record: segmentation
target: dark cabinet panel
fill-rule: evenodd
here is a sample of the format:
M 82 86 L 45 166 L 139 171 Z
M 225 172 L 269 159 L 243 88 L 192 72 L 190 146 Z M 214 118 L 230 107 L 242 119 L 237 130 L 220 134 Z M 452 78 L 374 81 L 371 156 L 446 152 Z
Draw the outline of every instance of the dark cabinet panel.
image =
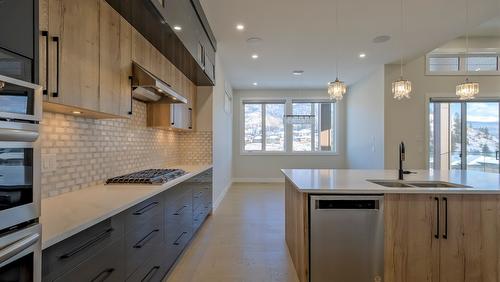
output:
M 123 237 L 124 230 L 123 225 L 123 217 L 119 216 L 114 217 L 103 221 L 43 251 L 42 258 L 42 273 L 44 281 L 52 281 L 57 277 L 75 267 L 82 262 L 92 256 L 98 251 L 106 247 L 112 243 L 119 240 Z
M 21 55 L 32 59 L 34 58 L 35 28 L 34 24 L 35 6 L 34 0 L 4 0 L 0 2 L 0 47 Z
M 124 255 L 123 240 L 121 240 L 101 250 L 96 254 L 72 270 L 55 280 L 57 282 L 65 282 L 69 281 L 76 282 L 100 281 L 113 282 L 121 282 L 125 280 L 124 271 Z
M 199 19 L 198 13 L 203 12 L 194 10 L 193 6 L 189 0 L 163 0 L 165 7 L 161 12 L 157 8 L 160 2 L 153 2 L 158 0 L 127 0 L 123 1 L 115 0 L 105 0 L 116 10 L 157 49 L 192 81 L 199 86 L 213 86 L 216 82 L 207 74 L 206 74 L 203 67 L 196 58 L 198 42 L 203 41 L 203 45 L 210 45 L 211 48 L 207 48 L 209 56 L 215 58 L 215 49 L 211 44 L 207 44 L 204 40 L 200 40 L 199 34 L 199 30 L 210 29 L 209 26 L 203 27 Z M 173 28 L 174 24 L 182 27 L 182 31 L 175 31 Z
M 158 282 L 162 281 L 165 275 L 173 262 L 168 262 L 165 257 L 164 248 L 160 249 L 156 250 L 151 254 L 149 259 L 140 267 L 129 277 L 127 278 L 126 282 L 146 282 L 144 281 L 153 282 Z

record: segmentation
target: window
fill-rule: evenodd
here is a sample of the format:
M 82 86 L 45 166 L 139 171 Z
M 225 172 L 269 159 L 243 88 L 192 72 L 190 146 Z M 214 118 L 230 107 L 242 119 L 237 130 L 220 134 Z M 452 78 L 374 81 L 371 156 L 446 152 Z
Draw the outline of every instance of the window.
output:
M 432 72 L 455 72 L 459 71 L 459 62 L 460 60 L 458 56 L 454 57 L 430 57 L 428 61 L 429 67 L 429 71 Z
M 242 108 L 242 138 L 241 142 L 242 146 L 242 152 L 249 153 L 273 153 L 294 154 L 335 153 L 335 104 L 329 100 L 299 100 L 288 99 L 281 101 L 243 101 Z
M 268 103 L 244 103 L 244 151 L 284 151 L 284 133 L 285 131 L 283 119 L 285 108 L 284 102 L 278 103 Z
M 324 103 L 298 102 L 300 103 L 292 103 L 292 111 L 293 115 L 311 115 L 314 117 L 310 123 L 292 124 L 293 129 L 292 134 L 293 137 L 292 148 L 294 152 L 306 151 L 333 151 L 333 121 L 334 104 L 330 102 Z
M 496 173 L 500 173 L 500 136 L 499 132 L 500 126 L 500 102 L 495 99 L 488 100 L 484 99 L 464 102 L 459 100 L 441 99 L 431 99 L 430 107 L 429 126 L 430 131 L 429 140 L 429 167 L 436 169 L 452 169 L 473 170 Z
M 488 54 L 471 54 L 467 56 L 464 54 L 447 54 L 431 53 L 427 55 L 426 64 L 426 75 L 463 75 L 467 74 L 470 75 L 500 75 L 499 58 L 500 53 Z
M 476 72 L 489 71 L 498 71 L 498 57 L 496 56 L 474 56 L 472 57 L 468 57 L 467 60 L 467 70 Z

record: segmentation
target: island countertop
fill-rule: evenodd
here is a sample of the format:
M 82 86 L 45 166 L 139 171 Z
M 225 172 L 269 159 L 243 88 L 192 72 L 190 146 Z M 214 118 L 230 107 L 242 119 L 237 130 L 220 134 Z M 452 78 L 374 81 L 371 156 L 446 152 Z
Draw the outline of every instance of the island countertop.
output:
M 295 188 L 300 192 L 306 193 L 343 194 L 376 194 L 399 193 L 445 193 L 466 194 L 470 193 L 489 194 L 500 194 L 500 174 L 461 170 L 437 171 L 439 170 L 414 170 L 415 174 L 411 174 L 405 175 L 405 181 L 442 181 L 471 187 L 457 187 L 449 188 L 427 187 L 386 187 L 367 181 L 370 180 L 397 180 L 398 170 L 367 170 L 345 169 L 283 169 L 281 170 L 287 179 L 294 184 Z

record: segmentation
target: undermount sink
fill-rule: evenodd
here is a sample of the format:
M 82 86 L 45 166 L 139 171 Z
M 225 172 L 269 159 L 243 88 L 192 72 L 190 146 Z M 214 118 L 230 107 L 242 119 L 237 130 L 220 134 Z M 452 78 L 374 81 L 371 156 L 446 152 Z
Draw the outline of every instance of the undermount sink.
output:
M 442 181 L 411 181 L 389 180 L 366 180 L 372 183 L 386 187 L 397 188 L 473 188 L 470 186 L 463 185 Z

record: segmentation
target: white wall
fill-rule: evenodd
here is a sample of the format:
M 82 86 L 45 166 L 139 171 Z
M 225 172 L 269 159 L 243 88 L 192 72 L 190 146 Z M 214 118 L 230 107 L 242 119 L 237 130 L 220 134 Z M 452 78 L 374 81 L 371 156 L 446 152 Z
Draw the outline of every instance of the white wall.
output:
M 393 99 L 391 91 L 391 84 L 395 79 L 399 78 L 399 65 L 386 65 L 385 70 L 385 134 L 384 138 L 385 146 L 385 168 L 396 168 L 398 157 L 398 144 L 403 140 L 406 144 L 406 164 L 408 168 L 427 168 L 428 148 L 428 105 L 430 97 L 451 97 L 456 98 L 455 91 L 455 87 L 464 80 L 464 76 L 428 76 L 424 75 L 425 69 L 425 56 L 421 56 L 405 65 L 405 78 L 412 81 L 412 90 L 411 99 L 399 101 Z M 480 83 L 480 93 L 478 97 L 500 97 L 500 76 L 471 76 L 471 79 Z
M 348 168 L 363 169 L 379 169 L 384 167 L 384 68 L 382 65 L 373 73 L 361 80 L 351 87 L 346 95 L 346 128 L 347 132 L 346 149 L 346 164 Z
M 217 54 L 216 61 L 216 68 L 215 72 L 216 78 L 216 84 L 213 88 L 212 100 L 213 104 L 213 111 L 212 115 L 213 121 L 213 154 L 214 176 L 213 196 L 214 202 L 214 206 L 217 207 L 232 183 L 232 123 L 233 119 L 232 110 L 229 114 L 224 111 L 225 88 L 226 80 L 222 62 Z
M 278 181 L 282 179 L 281 168 L 345 168 L 345 117 L 344 102 L 340 102 L 337 108 L 337 115 L 338 119 L 337 123 L 339 136 L 337 145 L 338 151 L 338 155 L 323 155 L 319 156 L 303 155 L 298 156 L 286 155 L 241 155 L 240 150 L 240 111 L 242 99 L 257 98 L 328 98 L 327 94 L 326 90 L 309 90 L 305 91 L 291 90 L 239 90 L 234 92 L 233 106 L 234 110 L 233 135 L 233 177 L 234 181 Z M 214 136 L 218 135 L 214 131 Z

